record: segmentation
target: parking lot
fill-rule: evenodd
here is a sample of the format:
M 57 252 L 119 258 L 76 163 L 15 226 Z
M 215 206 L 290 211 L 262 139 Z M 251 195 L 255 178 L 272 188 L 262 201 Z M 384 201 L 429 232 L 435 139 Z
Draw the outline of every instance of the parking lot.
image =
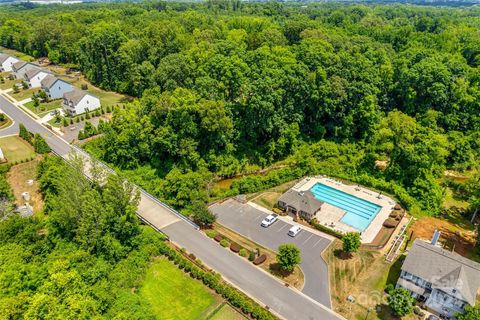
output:
M 321 255 L 331 242 L 330 238 L 320 236 L 320 234 L 308 231 L 304 228 L 296 237 L 292 238 L 287 234 L 292 225 L 282 220 L 279 220 L 267 228 L 260 226 L 261 222 L 268 214 L 247 204 L 242 204 L 232 199 L 224 202 L 212 205 L 210 209 L 213 213 L 217 215 L 217 221 L 221 224 L 237 232 L 266 247 L 276 251 L 280 244 L 289 243 L 295 244 L 301 251 L 301 255 L 302 261 L 300 265 L 305 277 L 305 284 L 302 292 L 313 299 L 328 307 L 331 307 L 329 284 L 328 267 Z

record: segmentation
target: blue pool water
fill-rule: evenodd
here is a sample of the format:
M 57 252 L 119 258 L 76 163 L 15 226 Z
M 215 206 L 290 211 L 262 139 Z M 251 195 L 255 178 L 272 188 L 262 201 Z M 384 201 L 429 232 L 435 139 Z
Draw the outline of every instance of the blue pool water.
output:
M 326 185 L 317 182 L 310 190 L 318 200 L 322 201 L 346 211 L 346 213 L 340 221 L 355 228 L 360 231 L 364 231 L 379 212 L 382 207 L 375 204 Z

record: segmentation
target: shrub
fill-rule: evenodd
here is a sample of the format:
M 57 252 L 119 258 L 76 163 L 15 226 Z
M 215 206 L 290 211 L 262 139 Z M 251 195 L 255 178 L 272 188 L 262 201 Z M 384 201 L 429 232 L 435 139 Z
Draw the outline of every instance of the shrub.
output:
M 196 256 L 192 253 L 191 253 L 188 255 L 191 260 L 195 261 L 196 260 Z
M 343 238 L 343 234 L 327 227 L 319 223 L 314 219 L 313 218 L 310 222 L 310 226 L 311 225 L 316 229 L 323 232 L 338 238 L 338 239 L 342 239 Z
M 86 84 L 81 84 L 81 89 L 83 90 L 87 90 L 88 89 L 88 85 Z
M 247 257 L 248 255 L 248 251 L 246 249 L 242 248 L 241 250 L 240 248 L 239 255 L 243 257 Z
M 301 262 L 300 254 L 300 250 L 293 244 L 283 244 L 278 247 L 277 263 L 280 265 L 281 269 L 290 272 L 292 272 L 295 266 Z
M 207 229 L 206 234 L 209 238 L 213 238 L 217 236 L 219 234 L 214 230 L 208 230 Z
M 250 252 L 248 260 L 253 262 L 255 260 L 256 256 L 257 255 L 253 252 Z
M 384 221 L 383 226 L 387 228 L 392 228 L 396 227 L 396 226 L 398 223 L 396 219 L 392 218 L 388 218 Z
M 223 239 L 220 241 L 220 245 L 223 247 L 227 247 L 231 244 L 227 241 L 229 240 Z
M 259 265 L 266 261 L 267 256 L 264 254 L 261 255 L 254 260 L 253 263 L 255 265 Z
M 35 152 L 39 154 L 45 154 L 50 152 L 51 150 L 50 146 L 47 143 L 41 135 L 37 133 L 34 137 L 34 144 L 33 144 Z
M 344 235 L 342 239 L 343 241 L 343 251 L 349 253 L 357 252 L 361 245 L 360 234 L 361 233 L 355 232 L 350 232 L 345 235 Z
M 390 284 L 387 285 L 384 290 L 385 292 L 385 293 L 389 294 L 395 289 L 394 285 L 390 283 Z
M 415 306 L 413 309 L 414 314 L 415 314 L 422 317 L 424 316 L 424 312 L 419 308 L 421 307 Z
M 218 234 L 218 235 L 215 236 L 214 239 L 216 242 L 219 242 L 223 240 L 223 237 L 222 236 Z
M 240 245 L 236 244 L 237 243 L 232 243 L 230 246 L 231 251 L 236 252 L 234 253 L 238 253 L 239 252 L 241 248 Z

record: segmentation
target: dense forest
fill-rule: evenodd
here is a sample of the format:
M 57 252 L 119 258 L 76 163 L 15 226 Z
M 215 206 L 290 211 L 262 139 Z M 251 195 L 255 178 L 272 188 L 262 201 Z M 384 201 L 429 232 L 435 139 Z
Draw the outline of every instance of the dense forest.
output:
M 103 186 L 84 178 L 76 167 L 65 164 L 60 158 L 48 157 L 39 164 L 39 181 L 45 202 L 44 214 L 27 219 L 15 214 L 0 222 L 0 314 L 2 319 L 114 319 L 155 319 L 150 305 L 139 297 L 132 288 L 138 287 L 152 256 L 158 255 L 163 242 L 162 237 L 150 228 L 141 227 L 135 215 L 137 199 L 133 191 L 125 186 L 122 180 L 112 175 Z M 0 179 L 5 200 L 12 198 L 3 174 Z
M 444 191 L 438 179 L 446 169 L 474 172 L 479 167 L 480 150 L 480 8 L 449 9 L 394 5 L 357 5 L 311 4 L 304 6 L 275 3 L 260 4 L 217 0 L 200 4 L 151 2 L 139 4 L 49 6 L 30 9 L 7 7 L 0 13 L 0 45 L 50 60 L 82 71 L 91 82 L 105 89 L 122 92 L 138 98 L 124 108 L 117 108 L 102 137 L 89 144 L 88 149 L 164 200 L 188 212 L 193 203 L 240 192 L 249 192 L 308 174 L 322 173 L 344 178 L 392 193 L 411 211 L 439 214 Z M 277 169 L 264 176 L 244 178 L 236 181 L 227 192 L 210 187 L 214 178 L 232 176 L 268 167 Z M 478 177 L 472 179 L 465 192 L 475 206 L 479 203 Z M 386 161 L 386 168 L 379 170 L 376 166 L 377 160 Z

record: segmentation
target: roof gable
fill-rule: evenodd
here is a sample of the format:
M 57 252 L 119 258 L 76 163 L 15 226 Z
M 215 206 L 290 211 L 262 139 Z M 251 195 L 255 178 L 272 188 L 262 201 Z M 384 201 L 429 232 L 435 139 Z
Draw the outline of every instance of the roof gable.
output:
M 480 264 L 465 258 L 455 253 L 433 245 L 417 238 L 414 242 L 402 266 L 402 270 L 406 271 L 432 283 L 432 287 L 445 291 L 450 291 L 450 289 L 455 289 L 454 295 L 472 305 L 476 302 L 477 291 L 480 286 Z
M 296 210 L 300 210 L 312 214 L 318 211 L 323 204 L 323 202 L 319 200 L 315 197 L 311 191 L 304 191 L 300 192 L 290 189 L 280 197 L 279 201 L 284 202 L 288 206 L 294 207 Z

